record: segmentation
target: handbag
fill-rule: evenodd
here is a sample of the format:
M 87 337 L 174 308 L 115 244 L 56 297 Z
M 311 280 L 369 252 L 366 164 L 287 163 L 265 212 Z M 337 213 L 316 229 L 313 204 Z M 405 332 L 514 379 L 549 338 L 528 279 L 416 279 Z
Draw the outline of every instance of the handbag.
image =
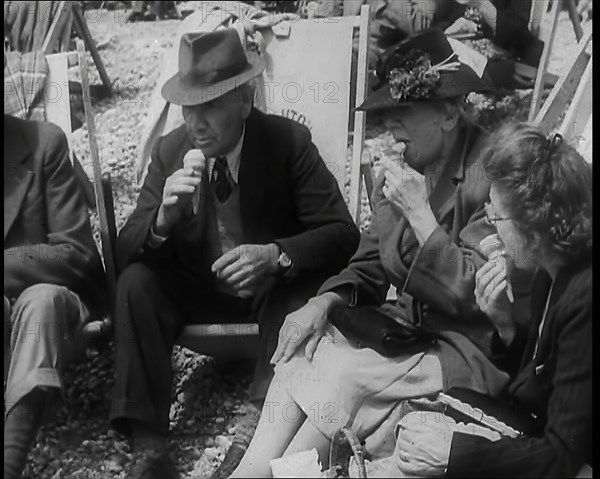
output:
M 423 351 L 426 347 L 434 344 L 437 336 L 424 330 L 418 325 L 406 320 L 379 306 L 367 305 L 369 306 L 350 306 L 337 309 L 331 316 L 331 323 L 349 340 L 356 342 L 359 348 L 366 347 L 372 349 L 384 357 L 393 357 L 417 351 Z
M 438 395 L 438 401 L 444 405 L 444 413 L 459 422 L 478 424 L 500 433 L 503 436 L 515 438 L 523 435 L 532 436 L 538 436 L 543 433 L 544 425 L 542 420 L 517 403 L 500 398 L 494 398 L 468 389 L 456 387 Z

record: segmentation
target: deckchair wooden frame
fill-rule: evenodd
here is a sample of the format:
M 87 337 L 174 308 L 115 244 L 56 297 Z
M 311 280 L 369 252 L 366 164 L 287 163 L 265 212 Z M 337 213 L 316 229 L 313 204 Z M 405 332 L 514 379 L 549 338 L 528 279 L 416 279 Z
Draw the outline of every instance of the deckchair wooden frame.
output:
M 583 30 L 579 21 L 579 16 L 574 0 L 555 0 L 552 2 L 551 9 L 547 14 L 551 20 L 549 28 L 542 28 L 546 12 L 547 4 L 547 0 L 532 0 L 532 11 L 530 19 L 530 29 L 535 34 L 544 42 L 544 46 L 538 67 L 533 90 L 528 118 L 528 121 L 533 122 L 542 107 L 542 95 L 546 86 L 547 80 L 550 75 L 547 70 L 556 34 L 559 16 L 564 4 L 567 8 L 578 43 L 583 37 Z
M 560 78 L 532 123 L 547 131 L 556 130 L 561 134 L 565 140 L 575 146 L 582 155 L 588 162 L 592 163 L 592 60 L 591 55 L 587 53 L 588 46 L 592 38 L 592 31 L 579 40 L 577 52 L 572 58 L 565 74 Z M 561 114 L 565 112 L 564 118 L 560 122 Z
M 109 78 L 92 36 L 88 28 L 83 14 L 79 2 L 69 1 L 61 1 L 58 8 L 56 15 L 42 45 L 42 49 L 47 56 L 53 52 L 60 35 L 63 34 L 60 44 L 63 49 L 68 43 L 72 28 L 75 27 L 77 33 L 83 40 L 92 57 L 104 87 L 109 94 L 112 95 L 112 86 Z
M 591 56 L 586 52 L 588 45 L 592 38 L 592 31 L 580 40 L 577 51 L 570 61 L 567 71 L 559 80 L 544 103 L 543 106 L 534 119 L 534 123 L 543 129 L 548 130 L 555 127 L 562 112 L 566 110 L 569 103 L 574 97 L 576 91 L 582 84 L 582 77 L 587 68 L 591 65 Z
M 205 355 L 218 356 L 255 357 L 258 351 L 259 339 L 259 329 L 256 323 L 213 323 L 187 326 L 178 339 L 177 344 Z M 101 173 L 100 162 L 96 144 L 92 138 L 95 134 L 87 76 L 82 72 L 82 85 L 84 93 L 84 105 L 88 127 L 92 157 L 95 196 L 98 210 L 105 265 L 109 279 L 111 295 L 114 299 L 116 287 L 114 253 L 116 230 L 110 177 Z M 349 210 L 358 225 L 360 220 L 361 176 L 361 161 L 364 143 L 365 119 L 364 112 L 354 112 L 354 129 L 349 199 Z M 357 74 L 357 87 L 355 105 L 359 105 L 364 99 L 366 91 L 368 34 L 370 25 L 369 6 L 362 6 L 360 15 L 355 18 L 354 27 L 359 29 L 359 44 Z M 80 67 L 84 69 L 86 60 L 83 56 L 83 44 L 78 44 Z M 100 332 L 103 326 L 99 321 L 94 327 Z M 344 185 L 339 185 L 342 192 Z
M 83 40 L 77 40 L 77 49 L 83 92 L 84 109 L 89 139 L 92 175 L 97 211 L 99 219 L 101 243 L 105 269 L 107 276 L 109 299 L 111 306 L 115 304 L 116 298 L 116 261 L 114 255 L 114 248 L 115 244 L 114 237 L 116 231 L 114 213 L 114 206 L 112 202 L 112 191 L 105 197 L 105 186 L 103 186 L 102 173 L 96 137 L 95 125 L 91 102 L 87 69 L 85 58 L 85 48 Z M 105 180 L 110 186 L 110 176 L 105 176 Z M 107 211 L 111 211 L 111 217 Z

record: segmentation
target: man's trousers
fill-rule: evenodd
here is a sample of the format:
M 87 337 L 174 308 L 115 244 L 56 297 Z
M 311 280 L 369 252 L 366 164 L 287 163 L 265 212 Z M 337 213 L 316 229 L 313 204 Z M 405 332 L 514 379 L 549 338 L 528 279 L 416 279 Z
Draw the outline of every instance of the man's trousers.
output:
M 10 345 L 5 336 L 5 379 L 6 383 L 5 402 L 5 416 L 18 401 L 37 387 L 58 391 L 62 389 L 61 375 L 68 363 L 76 359 L 85 357 L 85 344 L 80 337 L 81 327 L 89 318 L 89 311 L 77 295 L 65 287 L 51 284 L 38 284 L 25 289 L 17 299 L 12 307 L 5 296 L 5 334 L 10 331 Z
M 269 362 L 276 348 L 279 331 L 286 315 L 302 307 L 317 291 L 326 278 L 315 276 L 293 281 L 279 280 L 260 301 L 245 300 L 216 292 L 182 269 L 167 268 L 138 262 L 128 266 L 119 277 L 115 315 L 115 337 L 116 349 L 115 382 L 110 418 L 113 427 L 120 432 L 130 434 L 130 420 L 140 421 L 160 434 L 167 435 L 169 427 L 169 416 L 173 375 L 171 359 L 173 347 L 185 325 L 220 322 L 239 323 L 258 322 L 260 332 L 259 355 L 250 394 L 251 401 L 260 403 L 265 397 L 273 372 Z

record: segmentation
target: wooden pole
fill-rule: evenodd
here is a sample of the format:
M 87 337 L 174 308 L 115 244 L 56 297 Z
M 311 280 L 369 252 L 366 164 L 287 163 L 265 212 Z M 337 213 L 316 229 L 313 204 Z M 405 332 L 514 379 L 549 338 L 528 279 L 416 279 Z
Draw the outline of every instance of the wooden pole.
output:
M 563 136 L 566 141 L 576 146 L 579 142 L 582 134 L 592 114 L 592 61 L 590 60 L 582 76 L 579 84 L 559 131 Z
M 101 240 L 106 273 L 107 275 L 110 304 L 114 306 L 116 295 L 116 277 L 114 253 L 112 247 L 108 222 L 104 192 L 102 185 L 101 168 L 96 137 L 95 125 L 91 102 L 84 43 L 82 40 L 77 40 L 77 49 L 79 60 L 81 79 L 83 91 L 84 110 L 88 132 L 92 165 L 92 170 L 94 189 L 99 220 Z
M 72 8 L 73 19 L 76 30 L 85 43 L 86 46 L 92 57 L 102 82 L 107 92 L 112 96 L 113 92 L 111 83 L 95 44 L 95 43 L 82 14 L 80 5 L 73 3 Z
M 365 111 L 358 111 L 354 113 L 354 127 L 351 171 L 349 201 L 349 206 L 350 212 L 357 225 L 360 225 L 361 198 L 362 196 L 362 184 L 361 165 L 366 118 Z M 356 87 L 355 106 L 359 106 L 365 100 L 367 85 L 367 75 L 368 47 L 370 23 L 369 6 L 364 4 L 361 8 L 359 24 L 359 39 L 357 71 Z
M 577 12 L 578 14 L 583 16 L 584 12 L 588 9 L 591 2 L 591 0 L 581 0 L 577 8 Z
M 50 28 L 45 37 L 42 46 L 42 51 L 47 55 L 53 53 L 55 45 L 67 20 L 67 18 L 70 13 L 69 9 L 71 8 L 70 2 L 64 1 L 60 1 L 57 11 Z
M 537 114 L 541 107 L 541 99 L 545 84 L 545 76 L 548 65 L 557 27 L 560 10 L 561 10 L 559 1 L 555 0 L 552 4 L 550 13 L 552 21 L 548 35 L 541 35 L 541 39 L 544 43 L 544 47 L 538 68 L 532 96 L 528 120 L 529 122 L 533 122 Z M 546 33 L 542 28 L 542 34 Z
M 544 130 L 548 131 L 554 128 L 560 116 L 567 108 L 569 101 L 571 101 L 591 57 L 586 52 L 587 46 L 592 37 L 591 31 L 586 37 L 579 42 L 578 50 L 572 59 L 566 74 L 560 78 L 542 107 L 536 116 L 534 123 Z
M 577 41 L 578 43 L 584 35 L 583 30 L 581 26 L 581 23 L 579 19 L 579 14 L 576 7 L 575 0 L 562 0 L 566 2 L 566 7 L 571 21 L 573 25 Z

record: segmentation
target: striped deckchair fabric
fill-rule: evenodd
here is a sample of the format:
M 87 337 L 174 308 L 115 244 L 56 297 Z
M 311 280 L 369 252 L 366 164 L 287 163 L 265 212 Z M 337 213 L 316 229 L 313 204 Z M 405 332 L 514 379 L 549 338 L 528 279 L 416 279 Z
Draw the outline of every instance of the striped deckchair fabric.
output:
M 22 53 L 16 52 L 6 52 L 7 64 L 4 73 L 4 113 L 23 119 L 45 121 L 44 95 L 49 69 L 44 53 L 40 51 Z

